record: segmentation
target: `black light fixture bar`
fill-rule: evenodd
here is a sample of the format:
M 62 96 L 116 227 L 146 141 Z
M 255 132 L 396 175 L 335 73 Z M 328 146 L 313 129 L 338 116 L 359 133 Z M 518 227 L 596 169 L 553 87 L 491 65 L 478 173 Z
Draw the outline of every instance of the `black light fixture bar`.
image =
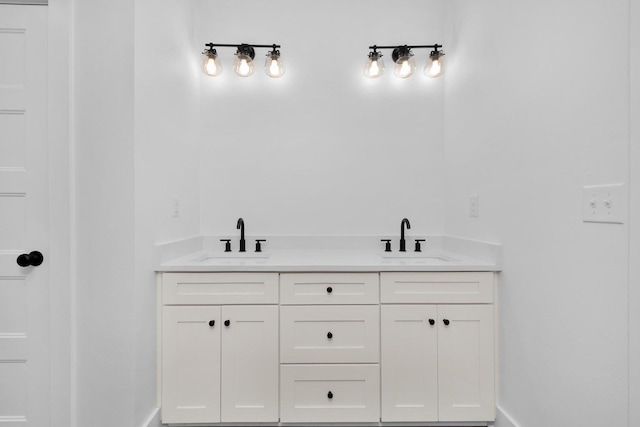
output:
M 384 46 L 379 46 L 377 45 L 369 46 L 369 49 L 374 49 L 372 50 L 381 49 L 395 49 L 400 47 L 405 48 L 411 49 L 424 48 L 431 48 L 436 49 L 444 47 L 442 46 L 444 45 L 435 44 L 431 45 L 406 45 Z
M 268 45 L 262 44 L 240 43 L 242 44 L 224 44 L 212 43 L 208 43 L 204 45 L 211 48 L 216 47 L 235 47 L 248 46 L 256 48 L 280 48 L 281 46 L 282 45 L 272 44 Z

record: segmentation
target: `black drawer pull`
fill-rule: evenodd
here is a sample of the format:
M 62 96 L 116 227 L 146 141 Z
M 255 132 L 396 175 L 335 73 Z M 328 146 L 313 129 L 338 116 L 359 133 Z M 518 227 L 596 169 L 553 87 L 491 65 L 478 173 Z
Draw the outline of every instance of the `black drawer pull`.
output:
M 215 320 L 210 320 L 208 323 L 210 327 L 214 327 L 215 323 Z
M 227 328 L 230 324 L 230 320 L 225 320 L 224 323 L 224 324 Z
M 330 390 L 327 395 L 328 399 L 332 399 L 333 398 L 333 394 Z
M 450 323 L 451 322 L 447 319 L 443 319 L 443 321 L 444 325 L 448 326 Z
M 333 336 L 332 332 L 328 332 L 327 334 L 327 338 L 330 339 L 334 338 L 333 337 Z
M 327 293 L 331 294 L 333 290 L 331 286 L 327 287 Z
M 433 326 L 435 324 L 435 320 L 433 319 L 429 319 L 429 324 Z

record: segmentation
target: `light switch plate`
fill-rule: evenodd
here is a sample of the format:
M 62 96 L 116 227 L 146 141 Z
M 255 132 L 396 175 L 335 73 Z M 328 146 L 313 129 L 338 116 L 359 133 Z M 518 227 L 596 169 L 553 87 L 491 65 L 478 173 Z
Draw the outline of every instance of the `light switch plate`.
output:
M 583 187 L 583 222 L 590 222 L 615 223 L 623 224 L 625 221 L 627 209 L 626 187 L 624 183 L 607 185 L 587 186 Z
M 479 217 L 479 195 L 475 195 L 470 197 L 469 202 L 469 213 L 470 217 Z
M 180 216 L 180 200 L 178 196 L 173 196 L 172 199 L 172 217 L 175 218 L 179 218 Z

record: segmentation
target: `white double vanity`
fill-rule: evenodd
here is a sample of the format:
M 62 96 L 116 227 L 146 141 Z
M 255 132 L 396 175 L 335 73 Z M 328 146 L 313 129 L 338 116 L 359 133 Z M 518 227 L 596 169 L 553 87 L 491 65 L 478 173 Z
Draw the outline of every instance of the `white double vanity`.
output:
M 447 238 L 426 239 L 431 251 L 423 254 L 381 254 L 352 247 L 286 250 L 274 247 L 272 253 L 227 254 L 200 250 L 166 261 L 168 250 L 159 258 L 160 314 L 159 367 L 162 422 L 166 424 L 246 424 L 365 423 L 370 425 L 408 423 L 423 425 L 487 425 L 495 420 L 495 313 L 498 262 L 487 255 L 497 250 L 453 240 L 447 243 L 456 249 L 469 248 L 484 260 L 445 249 Z M 210 246 L 201 237 L 199 242 L 181 245 Z

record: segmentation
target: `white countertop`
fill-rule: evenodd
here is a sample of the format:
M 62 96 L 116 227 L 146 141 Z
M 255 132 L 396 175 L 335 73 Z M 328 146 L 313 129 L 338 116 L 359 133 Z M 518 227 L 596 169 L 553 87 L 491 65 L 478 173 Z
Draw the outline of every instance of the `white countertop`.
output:
M 219 238 L 230 238 L 237 248 L 237 237 L 219 236 L 197 236 L 192 238 L 156 245 L 156 272 L 232 272 L 236 271 L 269 272 L 367 272 L 394 271 L 499 271 L 501 248 L 498 244 L 473 241 L 444 236 L 416 237 L 407 238 L 407 252 L 401 254 L 395 246 L 391 253 L 383 252 L 380 239 L 390 237 L 370 236 L 257 236 L 247 237 L 247 253 L 224 253 Z M 425 238 L 423 253 L 413 253 L 415 238 Z M 256 238 L 267 239 L 262 253 L 253 253 Z M 397 245 L 397 238 L 392 238 L 393 245 Z

